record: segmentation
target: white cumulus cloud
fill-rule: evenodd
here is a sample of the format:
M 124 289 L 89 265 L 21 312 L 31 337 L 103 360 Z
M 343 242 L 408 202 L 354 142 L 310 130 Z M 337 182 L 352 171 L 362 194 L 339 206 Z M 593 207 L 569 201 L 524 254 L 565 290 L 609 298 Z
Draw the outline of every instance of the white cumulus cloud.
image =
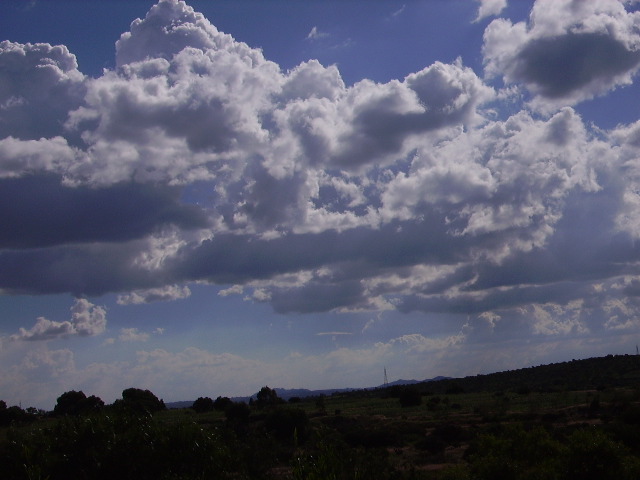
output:
M 107 322 L 106 315 L 106 310 L 102 307 L 93 304 L 85 299 L 76 299 L 75 303 L 71 308 L 71 319 L 62 322 L 49 320 L 43 317 L 38 318 L 35 325 L 31 329 L 20 328 L 18 333 L 10 336 L 10 339 L 15 341 L 20 340 L 30 341 L 49 340 L 56 338 L 74 336 L 92 336 L 100 334 L 105 331 Z
M 477 16 L 474 22 L 477 22 L 487 17 L 499 15 L 507 6 L 507 0 L 478 0 L 480 3 Z
M 164 287 L 135 291 L 127 294 L 119 295 L 116 302 L 121 305 L 138 304 L 160 301 L 168 301 L 188 298 L 191 294 L 191 290 L 187 286 L 169 285 Z

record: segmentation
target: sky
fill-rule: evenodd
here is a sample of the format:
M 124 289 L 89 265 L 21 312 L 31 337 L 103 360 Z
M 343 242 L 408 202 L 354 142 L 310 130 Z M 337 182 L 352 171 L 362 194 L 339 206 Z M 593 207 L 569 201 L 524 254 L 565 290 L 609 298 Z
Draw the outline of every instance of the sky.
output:
M 128 387 L 148 389 L 167 402 L 209 397 L 250 395 L 262 388 L 366 388 L 383 384 L 385 368 L 390 380 L 473 375 L 610 354 L 635 354 L 640 335 L 640 7 L 636 1 L 582 0 L 241 1 L 7 1 L 0 2 L 0 397 L 8 403 L 52 409 L 61 393 L 77 389 L 111 403 Z

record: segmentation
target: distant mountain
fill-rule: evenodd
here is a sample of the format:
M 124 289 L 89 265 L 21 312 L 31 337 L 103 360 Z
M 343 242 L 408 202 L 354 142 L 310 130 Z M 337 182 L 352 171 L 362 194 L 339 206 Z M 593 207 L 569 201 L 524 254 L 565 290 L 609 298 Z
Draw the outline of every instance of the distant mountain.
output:
M 315 390 L 303 389 L 294 389 L 274 388 L 279 397 L 285 400 L 288 400 L 293 397 L 303 398 L 312 396 L 329 395 L 336 393 L 351 392 L 353 391 L 364 390 L 360 388 L 326 389 Z M 376 389 L 399 385 L 409 385 L 447 379 L 451 377 L 438 376 L 431 379 L 421 380 L 405 380 L 401 379 L 391 382 L 386 385 L 380 385 L 376 387 L 371 387 Z M 257 394 L 255 394 L 251 397 L 255 398 Z
M 288 389 L 275 387 L 274 389 L 280 398 L 287 401 L 293 397 L 303 398 L 324 395 L 331 395 L 335 393 L 340 393 L 356 391 L 365 389 L 357 388 L 327 389 L 310 390 L 308 389 Z M 390 382 L 386 385 L 381 385 L 377 387 L 371 387 L 377 389 L 400 385 L 410 385 L 448 379 L 451 377 L 438 376 L 431 379 L 421 380 L 404 380 L 402 379 Z M 167 408 L 171 409 L 190 408 L 194 401 L 178 401 L 176 402 L 166 402 Z M 256 398 L 257 393 L 249 397 L 236 397 L 230 398 L 235 402 L 247 402 L 252 398 Z
M 288 400 L 293 397 L 305 398 L 306 397 L 325 395 L 330 395 L 334 393 L 346 392 L 351 391 L 358 390 L 353 388 L 337 389 L 322 389 L 318 390 L 300 389 L 294 389 L 274 388 L 279 397 L 285 400 Z M 253 396 L 255 399 L 255 394 Z
M 424 380 L 405 380 L 401 379 L 391 382 L 386 385 L 381 385 L 376 388 L 382 388 L 394 386 L 410 385 L 430 382 L 444 380 L 449 379 L 452 377 L 438 376 L 433 378 Z

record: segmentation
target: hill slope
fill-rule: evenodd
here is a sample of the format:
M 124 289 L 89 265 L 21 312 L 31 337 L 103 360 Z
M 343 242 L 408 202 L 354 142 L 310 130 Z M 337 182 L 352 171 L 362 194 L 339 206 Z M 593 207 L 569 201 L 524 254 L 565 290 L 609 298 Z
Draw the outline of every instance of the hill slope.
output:
M 526 389 L 536 391 L 583 390 L 636 385 L 640 382 L 640 355 L 608 355 L 604 357 L 597 357 L 545 365 L 534 366 L 526 368 L 489 374 L 472 376 L 456 379 L 450 379 L 420 384 L 419 388 L 424 391 L 428 390 L 435 393 L 444 393 L 455 389 L 470 392 Z

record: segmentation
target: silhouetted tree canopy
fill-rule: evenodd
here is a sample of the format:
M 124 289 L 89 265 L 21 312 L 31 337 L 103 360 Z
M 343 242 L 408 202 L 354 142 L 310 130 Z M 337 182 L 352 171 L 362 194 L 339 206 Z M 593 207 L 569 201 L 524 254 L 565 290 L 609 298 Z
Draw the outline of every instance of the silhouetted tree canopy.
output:
M 154 413 L 166 409 L 166 407 L 162 399 L 158 399 L 151 391 L 134 388 L 129 388 L 122 391 L 122 400 L 118 400 L 113 404 L 116 406 L 121 406 L 127 409 L 138 412 Z
M 230 399 L 231 398 L 218 396 L 214 402 L 214 406 L 215 410 L 220 411 L 226 411 L 226 409 L 234 402 Z
M 81 391 L 72 391 L 74 390 L 63 393 L 58 399 L 54 409 L 54 415 L 82 415 L 98 411 L 104 407 L 104 403 L 99 397 L 92 395 L 88 397 Z
M 200 397 L 194 401 L 191 408 L 198 413 L 202 413 L 207 412 L 214 410 L 214 402 L 211 398 L 207 397 Z
M 20 407 L 16 406 L 7 407 L 6 402 L 0 400 L 0 426 L 8 426 L 15 422 L 23 422 L 32 420 L 34 417 L 23 410 Z
M 267 386 L 263 386 L 259 391 L 256 396 L 256 405 L 260 408 L 268 406 L 273 406 L 284 402 L 279 398 L 276 391 L 272 389 Z
M 81 404 L 81 412 L 82 414 L 94 412 L 101 410 L 104 406 L 104 401 L 95 395 L 91 395 L 84 400 Z
M 54 414 L 59 415 L 78 415 L 80 412 L 82 403 L 87 398 L 84 392 L 72 390 L 64 393 L 58 397 L 54 410 Z

